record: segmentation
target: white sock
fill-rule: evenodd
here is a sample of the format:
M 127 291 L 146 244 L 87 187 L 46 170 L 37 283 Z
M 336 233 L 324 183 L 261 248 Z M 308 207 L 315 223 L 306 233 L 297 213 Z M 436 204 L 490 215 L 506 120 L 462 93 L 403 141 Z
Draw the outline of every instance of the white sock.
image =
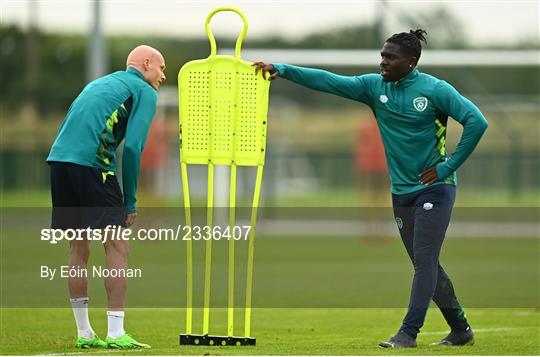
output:
M 107 311 L 108 321 L 108 335 L 106 336 L 113 338 L 117 338 L 125 335 L 124 326 L 124 311 Z
M 94 332 L 90 324 L 88 313 L 88 298 L 86 297 L 80 298 L 70 299 L 77 327 L 78 333 L 78 337 L 82 337 L 90 339 L 94 338 Z

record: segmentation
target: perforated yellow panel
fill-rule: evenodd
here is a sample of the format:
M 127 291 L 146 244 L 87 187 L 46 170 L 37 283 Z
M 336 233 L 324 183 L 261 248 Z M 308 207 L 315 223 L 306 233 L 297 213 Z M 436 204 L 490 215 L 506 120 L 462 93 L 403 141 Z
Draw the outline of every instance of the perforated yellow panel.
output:
M 187 164 L 207 164 L 208 170 L 207 227 L 213 227 L 214 187 L 214 164 L 230 165 L 229 216 L 229 228 L 235 225 L 237 166 L 258 166 L 252 203 L 251 224 L 247 254 L 244 326 L 244 339 L 249 338 L 254 344 L 255 339 L 251 337 L 251 306 L 253 286 L 254 246 L 257 218 L 264 165 L 266 141 L 268 98 L 270 82 L 255 72 L 255 67 L 240 58 L 241 44 L 247 30 L 247 20 L 240 10 L 229 7 L 221 7 L 211 11 L 206 20 L 206 30 L 210 40 L 211 52 L 207 59 L 192 61 L 182 67 L 178 76 L 179 94 L 181 171 L 184 200 L 186 226 L 191 227 L 190 201 Z M 243 19 L 244 27 L 236 42 L 235 56 L 217 56 L 216 51 L 216 43 L 209 25 L 212 16 L 221 11 L 231 11 L 236 13 Z M 235 240 L 230 239 L 228 243 L 227 314 L 227 341 L 237 338 L 234 333 L 235 300 Z M 201 335 L 192 335 L 193 319 L 193 247 L 192 242 L 189 238 L 186 243 L 187 280 L 186 333 L 181 335 L 180 342 L 193 340 L 198 341 Z M 204 297 L 202 335 L 208 335 L 210 322 L 210 299 L 212 263 L 212 239 L 205 241 L 204 284 Z
M 208 152 L 208 143 L 207 139 L 209 131 L 209 124 L 208 120 L 209 114 L 209 89 L 208 72 L 196 70 L 189 73 L 188 80 L 187 102 L 192 104 L 187 106 L 181 102 L 182 107 L 187 107 L 187 114 L 186 129 L 182 136 L 182 141 L 188 151 L 198 153 L 204 155 Z
M 256 74 L 251 62 L 243 61 L 240 57 L 242 34 L 237 42 L 236 56 L 215 55 L 215 43 L 211 36 L 212 52 L 207 59 L 191 61 L 182 67 L 178 75 L 180 111 L 181 161 L 190 164 L 214 164 L 252 166 L 264 164 L 266 141 L 268 98 L 270 82 L 262 77 L 261 73 Z

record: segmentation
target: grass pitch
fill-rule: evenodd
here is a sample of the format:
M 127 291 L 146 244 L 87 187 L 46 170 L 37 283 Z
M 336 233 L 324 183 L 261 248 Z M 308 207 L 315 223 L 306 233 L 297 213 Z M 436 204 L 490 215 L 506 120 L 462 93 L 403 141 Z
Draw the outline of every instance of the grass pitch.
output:
M 440 340 L 447 332 L 448 328 L 437 309 L 431 309 L 422 332 L 419 336 L 417 349 L 390 350 L 377 347 L 378 342 L 389 337 L 399 326 L 404 310 L 388 308 L 370 309 L 365 308 L 345 309 L 256 309 L 253 313 L 253 335 L 257 337 L 257 347 L 211 347 L 178 345 L 178 334 L 183 332 L 183 310 L 163 308 L 127 309 L 126 318 L 126 328 L 139 340 L 151 345 L 153 349 L 124 351 L 112 350 L 78 350 L 73 347 L 76 333 L 70 309 L 36 308 L 32 309 L 2 309 L 1 354 L 46 355 L 209 355 L 538 355 L 540 351 L 539 311 L 535 309 L 472 308 L 466 311 L 476 334 L 475 346 L 452 347 L 430 346 L 430 343 Z M 106 318 L 104 309 L 91 309 L 90 315 L 94 330 L 103 337 L 106 333 Z M 224 324 L 217 324 L 215 330 L 217 334 L 225 330 Z
M 470 238 L 448 237 L 440 259 L 452 279 L 476 336 L 476 345 L 460 347 L 438 347 L 429 345 L 448 334 L 448 328 L 437 308 L 431 309 L 418 340 L 418 348 L 407 350 L 382 350 L 376 345 L 395 333 L 405 313 L 413 270 L 399 238 L 276 237 L 259 237 L 256 245 L 253 318 L 252 333 L 257 339 L 256 347 L 223 347 L 179 346 L 178 335 L 185 330 L 185 281 L 185 242 L 133 242 L 129 266 L 139 266 L 144 269 L 143 279 L 130 280 L 126 307 L 126 329 L 139 340 L 152 346 L 151 350 L 78 350 L 74 348 L 76 329 L 69 303 L 65 279 L 46 280 L 39 277 L 41 264 L 61 265 L 67 262 L 67 244 L 52 245 L 39 240 L 39 230 L 48 225 L 49 217 L 43 214 L 33 217 L 26 211 L 5 220 L 1 240 L 1 269 L 0 354 L 5 355 L 338 355 L 540 355 L 540 300 L 539 237 L 516 239 Z M 105 293 L 102 279 L 89 279 L 90 317 L 94 330 L 103 338 L 106 334 Z M 213 302 L 225 307 L 226 285 L 226 256 L 216 243 L 215 250 Z M 212 311 L 210 330 L 211 334 L 225 334 L 225 309 Z M 104 254 L 99 242 L 93 242 L 90 264 L 102 264 Z M 199 333 L 202 313 L 195 311 L 194 333 Z M 239 288 L 238 307 L 244 302 Z M 242 310 L 236 315 L 236 321 L 242 321 Z M 200 263 L 195 277 L 202 277 Z M 235 335 L 242 335 L 240 324 Z M 201 297 L 200 288 L 195 296 Z

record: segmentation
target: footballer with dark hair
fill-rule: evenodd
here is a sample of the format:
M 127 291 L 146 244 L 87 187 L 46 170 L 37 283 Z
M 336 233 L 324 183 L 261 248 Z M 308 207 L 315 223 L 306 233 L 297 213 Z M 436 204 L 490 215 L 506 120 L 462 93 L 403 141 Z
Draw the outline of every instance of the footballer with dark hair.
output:
M 418 29 L 392 35 L 386 41 L 381 52 L 380 73 L 351 76 L 343 76 L 319 69 L 305 68 L 281 63 L 269 64 L 254 62 L 255 69 L 271 73 L 270 79 L 281 77 L 315 90 L 326 92 L 361 102 L 369 106 L 375 115 L 385 149 L 387 163 L 390 175 L 394 215 L 403 243 L 414 266 L 414 276 L 407 313 L 397 333 L 387 341 L 379 343 L 380 347 L 391 348 L 416 347 L 416 338 L 424 322 L 431 299 L 437 304 L 451 329 L 449 334 L 435 345 L 469 345 L 474 343 L 474 337 L 464 312 L 455 294 L 451 280 L 439 262 L 439 256 L 455 200 L 456 190 L 456 171 L 474 150 L 488 125 L 486 119 L 476 106 L 445 81 L 421 72 L 418 67 L 422 49 L 422 42 L 426 42 L 426 31 Z M 448 116 L 463 125 L 463 132 L 459 143 L 452 154 L 447 153 L 445 144 Z

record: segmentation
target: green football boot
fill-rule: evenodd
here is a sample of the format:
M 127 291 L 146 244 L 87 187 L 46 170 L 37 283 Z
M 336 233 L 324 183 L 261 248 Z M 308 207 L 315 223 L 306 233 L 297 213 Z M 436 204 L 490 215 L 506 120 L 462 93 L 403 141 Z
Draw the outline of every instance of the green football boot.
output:
M 116 338 L 106 337 L 105 341 L 107 348 L 118 349 L 129 349 L 148 348 L 152 348 L 149 345 L 136 341 L 133 337 L 126 333 L 126 334 L 120 337 Z
M 107 347 L 107 343 L 99 338 L 97 335 L 93 335 L 95 336 L 91 339 L 80 337 L 77 338 L 75 347 L 78 348 L 82 349 L 97 348 L 105 348 Z

